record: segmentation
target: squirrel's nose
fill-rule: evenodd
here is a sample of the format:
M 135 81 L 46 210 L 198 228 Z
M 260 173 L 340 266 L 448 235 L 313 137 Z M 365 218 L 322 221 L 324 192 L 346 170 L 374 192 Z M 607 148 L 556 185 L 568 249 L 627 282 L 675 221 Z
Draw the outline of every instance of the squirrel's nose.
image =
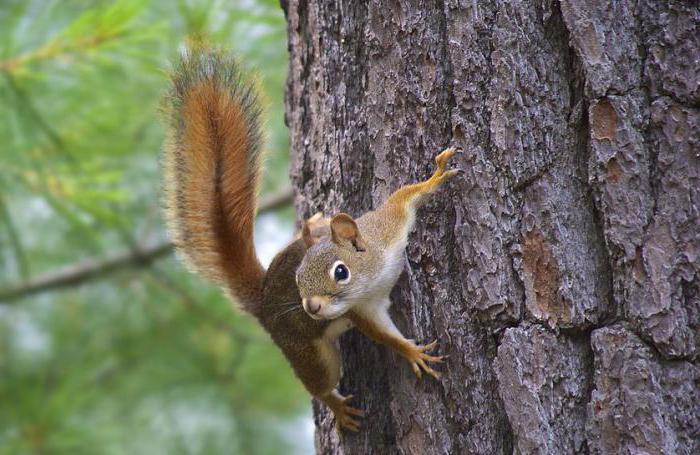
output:
M 320 318 L 320 313 L 324 306 L 330 304 L 330 298 L 326 296 L 311 296 L 313 297 L 303 299 L 302 302 L 304 309 L 312 318 L 316 319 Z
M 307 311 L 311 314 L 316 314 L 320 311 L 321 307 L 321 303 L 314 299 L 311 299 L 307 301 Z

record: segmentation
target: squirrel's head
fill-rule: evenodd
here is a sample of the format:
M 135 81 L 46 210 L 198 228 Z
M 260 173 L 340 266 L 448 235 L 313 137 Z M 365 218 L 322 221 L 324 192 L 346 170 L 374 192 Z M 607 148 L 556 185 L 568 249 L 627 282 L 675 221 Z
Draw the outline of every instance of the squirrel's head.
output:
M 305 223 L 302 234 L 308 249 L 296 273 L 296 278 L 304 309 L 313 319 L 334 319 L 343 315 L 350 309 L 364 288 L 362 264 L 367 247 L 354 220 L 347 214 L 342 213 L 333 217 L 330 223 L 330 235 L 319 239 L 313 237 Z

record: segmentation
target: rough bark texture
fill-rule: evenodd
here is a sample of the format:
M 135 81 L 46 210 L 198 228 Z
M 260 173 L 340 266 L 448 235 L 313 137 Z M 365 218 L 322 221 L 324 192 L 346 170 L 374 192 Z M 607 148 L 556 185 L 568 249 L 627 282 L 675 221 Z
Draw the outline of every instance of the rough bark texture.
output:
M 441 353 L 449 355 L 442 380 L 416 380 L 406 362 L 354 332 L 341 338 L 344 372 L 340 391 L 356 395 L 353 403 L 367 411 L 363 431 L 338 439 L 329 412 L 315 403 L 319 453 L 700 453 L 700 240 L 699 219 L 700 81 L 700 8 L 695 1 L 452 1 L 289 1 L 285 6 L 289 27 L 290 70 L 286 102 L 293 154 L 291 170 L 300 219 L 320 210 L 329 213 L 344 210 L 356 216 L 379 205 L 393 189 L 431 174 L 434 154 L 451 144 L 465 149 L 457 164 L 467 172 L 439 193 L 421 211 L 406 254 L 406 271 L 392 295 L 394 320 L 406 336 L 424 342 L 439 338 Z

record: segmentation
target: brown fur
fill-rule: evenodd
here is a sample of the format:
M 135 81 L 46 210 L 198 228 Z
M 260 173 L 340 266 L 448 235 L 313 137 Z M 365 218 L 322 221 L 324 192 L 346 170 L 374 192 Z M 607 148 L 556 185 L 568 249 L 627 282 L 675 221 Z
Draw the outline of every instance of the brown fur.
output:
M 285 355 L 296 374 L 310 393 L 325 402 L 334 412 L 339 426 L 356 429 L 358 424 L 350 415 L 358 416 L 362 413 L 346 405 L 346 400 L 335 389 L 340 376 L 340 357 L 327 328 L 334 323 L 313 320 L 304 312 L 295 279 L 295 273 L 306 251 L 306 243 L 299 237 L 274 258 L 266 273 L 258 261 L 253 241 L 256 193 L 260 166 L 259 149 L 260 136 L 257 125 L 258 111 L 251 87 L 241 81 L 235 62 L 216 51 L 195 47 L 185 53 L 175 71 L 169 98 L 170 128 L 164 154 L 165 194 L 170 232 L 179 251 L 193 269 L 227 289 L 241 304 L 244 309 L 256 317 Z M 318 214 L 308 221 L 305 232 L 307 242 L 316 242 L 320 236 L 329 235 L 328 221 Z
M 310 394 L 326 403 L 336 415 L 336 422 L 339 427 L 357 429 L 358 423 L 347 415 L 360 416 L 361 412 L 344 404 L 348 401 L 335 390 L 340 377 L 340 356 L 333 340 L 326 336 L 330 322 L 311 319 L 303 310 L 298 290 L 294 279 L 296 271 L 307 249 L 303 239 L 297 239 L 277 255 L 272 261 L 265 277 L 263 289 L 264 303 L 259 319 L 263 326 L 283 352 L 296 374 Z
M 241 304 L 246 311 L 257 315 L 261 303 L 263 270 L 256 256 L 253 241 L 253 226 L 259 167 L 257 113 L 251 88 L 242 83 L 234 63 L 213 52 L 196 51 L 185 54 L 175 74 L 170 95 L 172 120 L 165 156 L 166 179 L 165 186 L 171 232 L 177 247 L 192 268 L 226 288 Z
M 324 328 L 328 325 L 328 321 L 315 321 L 304 312 L 294 279 L 296 270 L 306 251 L 303 240 L 296 240 L 276 256 L 270 265 L 264 281 L 264 297 L 265 307 L 260 316 L 260 322 L 287 357 L 298 376 L 312 395 L 318 396 L 331 390 L 336 383 L 329 384 L 328 377 L 333 375 L 325 371 L 325 367 L 313 342 L 323 337 Z
M 398 241 L 404 240 L 408 233 L 404 227 L 413 224 L 413 218 L 418 208 L 426 201 L 428 196 L 436 190 L 445 182 L 456 175 L 460 170 L 456 169 L 446 171 L 445 167 L 450 159 L 457 151 L 452 149 L 447 149 L 435 158 L 437 169 L 428 180 L 404 186 L 400 188 L 390 195 L 386 202 L 376 210 L 365 214 L 357 220 L 361 232 L 367 237 L 382 245 L 391 245 Z

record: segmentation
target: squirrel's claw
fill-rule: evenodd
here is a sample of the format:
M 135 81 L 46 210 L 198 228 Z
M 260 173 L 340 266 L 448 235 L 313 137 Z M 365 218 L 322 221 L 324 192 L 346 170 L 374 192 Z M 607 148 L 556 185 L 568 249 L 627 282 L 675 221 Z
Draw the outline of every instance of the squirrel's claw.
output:
M 346 429 L 354 432 L 358 432 L 361 426 L 360 422 L 346 415 L 342 416 L 343 417 L 336 416 L 336 428 L 339 433 L 344 429 Z
M 429 343 L 426 345 L 418 345 L 417 348 L 420 352 L 423 352 L 430 351 L 435 348 L 437 344 L 437 340 L 433 340 L 435 341 Z
M 444 150 L 436 156 L 435 161 L 439 171 L 442 172 L 450 159 L 456 154 L 461 153 L 462 149 L 451 147 Z
M 335 403 L 330 407 L 333 413 L 336 421 L 336 428 L 339 433 L 344 429 L 347 429 L 354 432 L 359 431 L 361 425 L 360 421 L 351 416 L 360 417 L 364 417 L 365 413 L 361 410 L 347 405 L 347 403 L 354 395 L 349 395 L 344 397 L 340 397 L 337 403 Z
M 464 174 L 464 171 L 461 169 L 454 169 L 447 171 L 442 175 L 443 180 L 445 180 L 449 179 L 458 175 Z
M 433 176 L 435 180 L 436 185 L 440 185 L 459 174 L 464 172 L 460 169 L 445 170 L 450 159 L 456 154 L 463 151 L 460 149 L 449 147 L 435 157 L 435 161 L 437 168 Z
M 414 372 L 419 379 L 423 378 L 421 373 L 425 372 L 436 379 L 440 379 L 440 373 L 432 369 L 426 362 L 431 363 L 441 363 L 447 356 L 432 356 L 425 353 L 435 348 L 437 344 L 437 340 L 436 340 L 426 345 L 414 345 L 408 352 L 406 356 L 411 365 Z

